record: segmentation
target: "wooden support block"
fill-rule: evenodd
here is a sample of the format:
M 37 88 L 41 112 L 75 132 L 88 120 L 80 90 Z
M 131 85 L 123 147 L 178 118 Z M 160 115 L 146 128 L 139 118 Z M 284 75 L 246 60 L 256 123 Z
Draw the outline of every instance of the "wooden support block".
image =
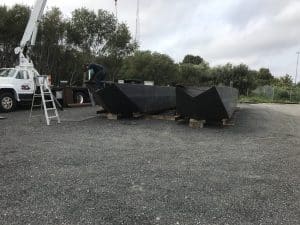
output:
M 225 126 L 234 126 L 235 124 L 234 123 L 230 123 L 229 119 L 223 119 L 222 121 L 222 125 Z
M 190 120 L 186 117 L 180 115 L 176 115 L 175 117 L 175 121 L 179 124 L 187 124 L 189 121 Z
M 107 119 L 112 120 L 118 120 L 119 118 L 119 116 L 117 114 L 107 113 L 106 117 L 107 115 Z
M 175 121 L 180 121 L 184 119 L 181 115 L 175 115 L 174 119 L 175 117 Z
M 200 120 L 190 119 L 189 122 L 189 127 L 194 128 L 203 128 L 205 123 L 207 122 L 204 120 Z
M 173 115 L 157 115 L 157 119 L 159 120 L 174 121 L 175 121 L 175 116 Z
M 161 120 L 170 121 L 175 121 L 175 116 L 173 115 L 147 115 L 146 118 L 147 119 Z
M 133 113 L 132 117 L 135 119 L 139 119 L 144 117 L 144 115 L 140 113 Z
M 227 120 L 229 119 L 222 119 L 222 123 L 224 127 L 227 123 L 229 121 Z

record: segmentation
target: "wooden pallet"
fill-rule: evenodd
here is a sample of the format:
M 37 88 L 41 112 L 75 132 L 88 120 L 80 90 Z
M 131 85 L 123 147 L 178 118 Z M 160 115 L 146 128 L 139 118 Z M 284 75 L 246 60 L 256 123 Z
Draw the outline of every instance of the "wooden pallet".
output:
M 107 119 L 112 120 L 117 120 L 121 118 L 120 115 L 109 113 L 106 114 Z
M 206 124 L 208 125 L 221 126 L 225 126 L 223 127 L 229 126 L 233 126 L 235 125 L 233 120 L 232 119 L 223 119 L 219 121 L 211 121 L 203 119 L 195 119 L 187 117 L 181 116 L 182 115 L 177 115 L 173 117 L 175 118 L 175 121 L 179 122 L 177 123 L 187 124 L 192 128 L 204 128 L 205 123 Z
M 189 119 L 189 127 L 194 128 L 204 128 L 204 124 L 206 123 L 206 120 L 201 120 Z
M 143 117 L 143 115 L 135 114 L 134 113 L 131 117 L 127 117 L 123 115 L 119 114 L 108 113 L 105 111 L 97 111 L 97 114 L 101 116 L 99 117 L 107 118 L 109 120 L 117 120 L 129 118 L 135 119 L 139 119 L 139 118 Z
M 112 120 L 116 120 L 128 118 L 134 119 L 138 119 L 155 120 L 173 121 L 176 121 L 176 115 L 164 114 L 152 114 L 154 115 L 138 113 L 133 113 L 131 117 L 125 117 L 120 114 L 117 114 L 109 113 L 104 110 L 100 110 L 96 112 L 101 117 L 108 118 L 106 119 Z
M 139 113 L 135 113 L 129 118 L 136 119 L 157 120 L 172 121 L 176 121 L 177 123 L 181 123 L 188 124 L 189 127 L 194 128 L 204 128 L 204 124 L 219 125 L 226 127 L 229 126 L 233 126 L 235 125 L 233 121 L 228 119 L 224 119 L 220 121 L 213 121 L 215 122 L 204 120 L 200 120 L 184 117 L 180 115 L 162 114 L 157 114 L 151 115 Z M 110 120 L 118 120 L 127 118 L 119 114 L 116 114 L 108 113 L 104 111 L 98 111 L 97 113 L 101 116 Z
M 161 120 L 170 121 L 174 121 L 176 120 L 176 116 L 174 115 L 156 114 L 158 115 L 145 115 L 144 118 L 150 120 Z

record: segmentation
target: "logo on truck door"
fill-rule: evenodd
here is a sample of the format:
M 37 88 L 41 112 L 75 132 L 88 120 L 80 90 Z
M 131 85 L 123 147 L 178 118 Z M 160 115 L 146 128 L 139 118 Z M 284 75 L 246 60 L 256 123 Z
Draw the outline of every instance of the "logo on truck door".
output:
M 29 85 L 26 84 L 21 86 L 21 90 L 30 90 L 31 89 Z

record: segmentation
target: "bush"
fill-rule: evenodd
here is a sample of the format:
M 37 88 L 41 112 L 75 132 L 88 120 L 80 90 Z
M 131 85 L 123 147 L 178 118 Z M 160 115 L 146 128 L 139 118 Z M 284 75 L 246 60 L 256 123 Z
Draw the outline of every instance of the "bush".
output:
M 275 91 L 274 95 L 274 99 L 281 100 L 290 100 L 290 95 L 289 91 L 285 90 L 286 89 L 276 88 Z

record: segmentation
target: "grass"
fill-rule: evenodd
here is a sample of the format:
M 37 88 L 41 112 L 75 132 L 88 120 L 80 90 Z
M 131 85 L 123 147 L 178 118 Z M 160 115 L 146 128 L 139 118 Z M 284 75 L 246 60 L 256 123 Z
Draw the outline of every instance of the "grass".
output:
M 288 99 L 275 99 L 273 100 L 264 96 L 259 96 L 255 95 L 249 96 L 242 96 L 244 95 L 240 96 L 239 101 L 241 103 L 259 104 L 262 103 L 270 103 L 287 104 L 299 104 L 299 102 L 287 100 Z

